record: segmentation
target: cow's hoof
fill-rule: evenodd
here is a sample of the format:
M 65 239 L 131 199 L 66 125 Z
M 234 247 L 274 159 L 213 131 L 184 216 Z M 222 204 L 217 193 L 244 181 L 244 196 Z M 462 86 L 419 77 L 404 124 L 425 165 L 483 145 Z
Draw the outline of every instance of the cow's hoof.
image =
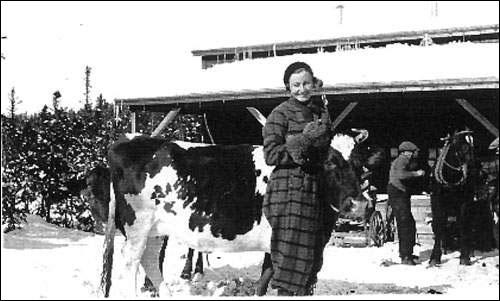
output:
M 198 282 L 202 280 L 203 278 L 203 273 L 194 273 L 196 274 L 192 277 L 192 281 L 194 282 Z
M 260 283 L 258 283 L 255 288 L 255 296 L 265 296 L 267 292 L 267 285 L 264 285 Z
M 432 258 L 429 262 L 429 266 L 433 267 L 436 266 L 440 265 L 441 264 L 441 260 L 433 259 Z
M 150 292 L 150 297 L 153 298 L 158 298 L 160 295 L 159 290 L 158 290 L 154 289 L 156 290 Z
M 173 292 L 172 289 L 165 284 L 166 285 L 162 285 L 159 289 L 159 296 L 164 297 L 166 297 L 173 296 Z
M 460 258 L 460 265 L 472 265 L 472 263 L 470 259 L 471 258 Z
M 191 273 L 187 272 L 182 272 L 180 276 L 183 279 L 187 280 L 191 280 Z

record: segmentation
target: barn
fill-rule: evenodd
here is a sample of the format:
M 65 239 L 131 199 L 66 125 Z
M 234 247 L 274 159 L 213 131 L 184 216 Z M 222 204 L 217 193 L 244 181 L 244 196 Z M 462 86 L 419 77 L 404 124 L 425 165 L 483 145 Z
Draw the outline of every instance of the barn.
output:
M 369 142 L 385 147 L 388 156 L 395 157 L 397 145 L 404 140 L 414 141 L 422 150 L 422 165 L 435 159 L 441 140 L 449 130 L 466 126 L 474 130 L 479 155 L 488 153 L 488 146 L 498 135 L 499 73 L 499 24 L 419 30 L 367 35 L 342 36 L 321 40 L 287 42 L 192 51 L 193 55 L 201 58 L 201 67 L 198 74 L 189 74 L 190 87 L 166 87 L 167 94 L 157 97 L 123 98 L 115 99 L 116 107 L 128 107 L 132 112 L 132 130 L 135 130 L 135 111 L 170 112 L 162 123 L 162 127 L 178 113 L 204 114 L 213 142 L 221 144 L 236 144 L 241 143 L 262 144 L 261 125 L 246 108 L 254 107 L 265 116 L 276 106 L 288 97 L 283 87 L 282 75 L 287 65 L 295 61 L 306 61 L 324 83 L 323 89 L 316 93 L 326 95 L 331 116 L 339 130 L 355 127 L 369 129 L 370 135 Z M 383 192 L 387 178 L 387 171 L 382 171 L 376 184 Z

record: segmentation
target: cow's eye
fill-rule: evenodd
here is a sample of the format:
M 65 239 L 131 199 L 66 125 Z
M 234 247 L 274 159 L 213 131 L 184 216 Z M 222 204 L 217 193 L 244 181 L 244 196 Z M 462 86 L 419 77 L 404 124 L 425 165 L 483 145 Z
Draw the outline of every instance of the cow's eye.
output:
M 328 170 L 332 170 L 336 168 L 338 166 L 335 164 L 330 162 L 325 164 L 325 168 Z

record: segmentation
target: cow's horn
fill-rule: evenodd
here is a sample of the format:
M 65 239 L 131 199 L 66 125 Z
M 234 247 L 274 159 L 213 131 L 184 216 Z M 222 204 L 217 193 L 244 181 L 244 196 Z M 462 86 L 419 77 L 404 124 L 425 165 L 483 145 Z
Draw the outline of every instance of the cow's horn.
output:
M 369 135 L 369 134 L 368 130 L 365 129 L 361 129 L 351 128 L 351 131 L 359 133 L 355 138 L 356 143 L 361 143 L 367 139 Z
M 450 139 L 451 137 L 449 133 L 448 133 L 446 137 L 444 137 L 440 138 L 441 141 L 445 141 Z
M 456 135 L 468 134 L 472 134 L 474 132 L 471 130 L 462 130 L 464 131 L 460 131 L 455 134 Z
M 330 204 L 330 206 L 334 211 L 338 213 L 339 211 L 340 213 L 340 210 L 334 206 Z

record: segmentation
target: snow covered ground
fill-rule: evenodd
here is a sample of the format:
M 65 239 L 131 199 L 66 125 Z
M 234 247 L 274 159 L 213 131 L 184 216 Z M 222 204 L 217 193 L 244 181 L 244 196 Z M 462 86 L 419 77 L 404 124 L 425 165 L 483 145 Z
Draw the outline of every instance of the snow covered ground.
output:
M 430 268 L 427 263 L 430 253 L 432 240 L 428 240 L 416 247 L 415 253 L 420 255 L 419 264 L 415 266 L 400 266 L 397 251 L 397 243 L 386 243 L 383 247 L 345 248 L 330 246 L 326 248 L 324 266 L 320 273 L 315 298 L 342 299 L 495 299 L 499 299 L 499 260 L 498 251 L 483 253 L 476 252 L 472 266 L 459 266 L 458 261 L 458 252 L 444 255 L 441 267 Z M 2 235 L 1 266 L 1 299 L 95 299 L 101 269 L 103 236 L 62 228 L 46 223 L 39 217 L 29 215 L 28 222 L 24 228 Z M 237 254 L 209 254 L 210 267 L 205 263 L 205 276 L 197 282 L 176 281 L 164 286 L 162 292 L 168 292 L 176 298 L 198 298 L 206 296 L 245 295 L 251 293 L 254 282 L 258 279 L 263 256 L 262 252 L 246 252 Z M 120 247 L 123 242 L 123 237 L 117 235 L 115 245 L 115 264 L 119 264 L 121 260 Z M 183 254 L 185 247 L 171 244 L 167 250 L 167 255 L 174 253 Z M 172 278 L 177 278 L 181 271 L 169 268 L 164 270 Z M 275 290 L 268 290 L 267 299 L 277 295 Z M 179 267 L 185 260 L 173 258 Z M 151 294 L 144 292 L 140 298 L 148 298 Z M 121 289 L 115 285 L 112 289 Z

